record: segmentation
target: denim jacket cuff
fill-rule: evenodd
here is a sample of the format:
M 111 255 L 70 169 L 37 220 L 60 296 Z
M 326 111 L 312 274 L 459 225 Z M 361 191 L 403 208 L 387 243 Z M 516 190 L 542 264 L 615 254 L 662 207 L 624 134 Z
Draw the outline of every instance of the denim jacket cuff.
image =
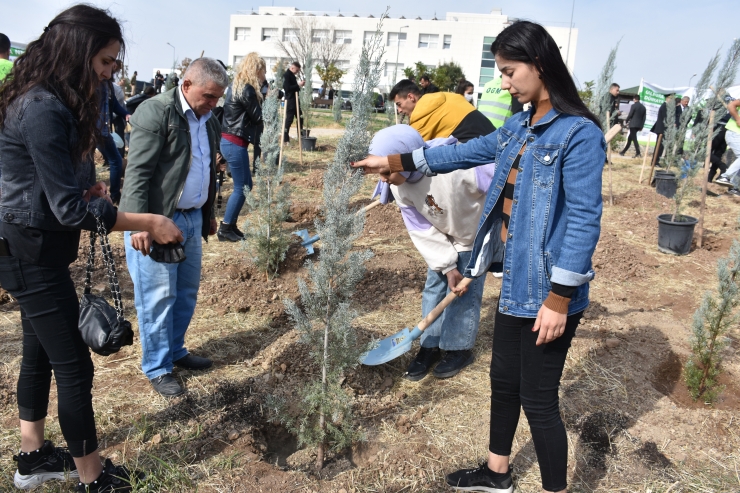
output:
M 427 176 L 436 176 L 436 174 L 430 169 L 428 164 L 424 155 L 424 148 L 420 148 L 412 151 L 412 157 L 418 171 L 422 173 Z
M 588 282 L 594 278 L 594 274 L 593 270 L 589 270 L 586 274 L 582 274 L 560 268 L 556 266 L 553 266 L 552 271 L 551 282 L 568 286 L 579 286 Z
M 88 211 L 101 220 L 106 229 L 109 233 L 117 221 L 117 211 L 114 206 L 104 199 L 100 198 L 91 199 L 88 205 Z

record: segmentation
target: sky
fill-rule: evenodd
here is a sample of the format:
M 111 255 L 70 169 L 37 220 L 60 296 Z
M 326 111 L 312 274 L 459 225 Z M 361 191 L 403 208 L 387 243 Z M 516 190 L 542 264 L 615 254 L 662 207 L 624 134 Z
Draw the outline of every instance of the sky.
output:
M 391 17 L 443 17 L 447 11 L 488 13 L 493 8 L 503 8 L 503 14 L 515 18 L 532 20 L 547 25 L 568 26 L 573 8 L 573 24 L 579 31 L 574 74 L 577 84 L 596 79 L 611 48 L 619 43 L 615 81 L 624 88 L 638 85 L 641 79 L 666 87 L 687 86 L 693 74 L 700 74 L 717 51 L 723 54 L 740 32 L 737 22 L 738 0 L 704 0 L 700 2 L 679 0 L 623 0 L 617 3 L 598 0 L 496 0 L 490 1 L 472 0 L 459 4 L 445 0 L 414 0 L 377 2 L 374 11 L 365 0 L 276 0 L 256 1 L 198 0 L 160 1 L 144 0 L 110 1 L 88 0 L 92 4 L 110 9 L 123 23 L 127 47 L 126 62 L 130 69 L 147 75 L 155 67 L 170 67 L 175 53 L 178 59 L 186 57 L 197 58 L 203 50 L 205 55 L 226 60 L 228 55 L 229 16 L 239 10 L 256 10 L 261 5 L 289 6 L 307 10 L 380 15 L 384 5 L 389 5 Z M 59 12 L 74 3 L 60 0 L 24 0 L 4 2 L 0 30 L 14 41 L 27 42 L 37 38 L 47 23 Z

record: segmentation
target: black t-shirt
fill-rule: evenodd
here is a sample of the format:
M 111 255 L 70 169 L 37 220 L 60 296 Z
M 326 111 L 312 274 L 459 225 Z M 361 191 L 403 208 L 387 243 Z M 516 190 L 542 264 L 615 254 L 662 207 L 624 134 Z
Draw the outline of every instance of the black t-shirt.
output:
M 7 241 L 10 253 L 14 257 L 34 265 L 49 267 L 65 267 L 77 260 L 80 237 L 80 230 L 58 231 L 43 230 L 10 223 L 0 222 L 0 236 Z

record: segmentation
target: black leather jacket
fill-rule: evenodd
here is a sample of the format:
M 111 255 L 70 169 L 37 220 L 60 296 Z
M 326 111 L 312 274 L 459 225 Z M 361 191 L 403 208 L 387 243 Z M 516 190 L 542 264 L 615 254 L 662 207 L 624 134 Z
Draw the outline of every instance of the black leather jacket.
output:
M 245 84 L 244 88 L 239 95 L 234 95 L 232 91 L 233 85 L 228 86 L 225 96 L 223 115 L 222 132 L 240 137 L 253 144 L 258 144 L 260 135 L 263 128 L 262 109 L 254 87 L 249 84 Z

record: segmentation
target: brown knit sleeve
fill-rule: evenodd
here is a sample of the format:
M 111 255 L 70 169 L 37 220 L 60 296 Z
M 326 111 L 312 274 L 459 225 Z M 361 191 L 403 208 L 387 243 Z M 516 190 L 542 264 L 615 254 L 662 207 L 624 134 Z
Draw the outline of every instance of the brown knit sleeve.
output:
M 389 155 L 387 156 L 391 173 L 401 172 L 404 171 L 400 154 L 395 154 L 393 155 Z
M 568 306 L 571 300 L 568 298 L 558 295 L 551 291 L 548 295 L 543 304 L 547 308 L 561 314 L 568 314 Z

